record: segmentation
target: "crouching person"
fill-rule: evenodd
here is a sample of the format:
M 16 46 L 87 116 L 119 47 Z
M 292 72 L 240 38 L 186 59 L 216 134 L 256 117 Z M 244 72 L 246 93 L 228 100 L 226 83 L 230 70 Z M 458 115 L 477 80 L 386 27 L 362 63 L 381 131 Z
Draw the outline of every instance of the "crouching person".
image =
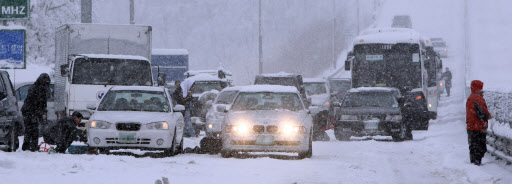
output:
M 51 144 L 56 144 L 57 146 L 54 150 L 59 153 L 64 153 L 72 143 L 73 141 L 78 140 L 86 143 L 87 139 L 85 133 L 81 130 L 77 128 L 77 127 L 81 121 L 83 116 L 78 112 L 74 112 L 72 115 L 59 120 L 57 122 L 53 127 L 49 128 L 44 137 L 46 143 Z

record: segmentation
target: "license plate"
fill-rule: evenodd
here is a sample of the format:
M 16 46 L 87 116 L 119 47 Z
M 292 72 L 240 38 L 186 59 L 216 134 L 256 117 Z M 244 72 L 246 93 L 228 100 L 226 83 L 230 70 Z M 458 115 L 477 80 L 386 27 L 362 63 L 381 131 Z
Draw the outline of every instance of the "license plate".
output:
M 124 143 L 136 143 L 137 139 L 136 138 L 136 134 L 132 133 L 120 133 L 119 136 L 119 142 Z
M 376 121 L 366 121 L 365 123 L 364 121 L 365 127 L 365 129 L 373 130 L 378 129 L 378 123 L 380 122 Z
M 256 140 L 256 144 L 259 145 L 274 145 L 274 136 L 270 135 L 261 135 L 257 136 Z

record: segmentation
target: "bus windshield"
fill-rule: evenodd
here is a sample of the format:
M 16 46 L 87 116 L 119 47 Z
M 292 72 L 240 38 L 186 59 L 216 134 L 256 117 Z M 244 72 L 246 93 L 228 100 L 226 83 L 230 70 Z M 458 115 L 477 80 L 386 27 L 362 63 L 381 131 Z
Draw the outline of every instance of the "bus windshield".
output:
M 400 43 L 396 44 L 363 44 L 354 46 L 354 52 L 355 58 L 352 71 L 353 73 L 352 84 L 352 88 L 368 86 L 395 87 L 403 91 L 407 89 L 421 88 L 421 65 L 419 44 Z
M 127 85 L 148 86 L 152 86 L 152 80 L 150 64 L 148 61 L 140 60 L 121 59 L 101 58 L 77 58 L 73 66 L 72 81 L 73 84 L 102 85 Z

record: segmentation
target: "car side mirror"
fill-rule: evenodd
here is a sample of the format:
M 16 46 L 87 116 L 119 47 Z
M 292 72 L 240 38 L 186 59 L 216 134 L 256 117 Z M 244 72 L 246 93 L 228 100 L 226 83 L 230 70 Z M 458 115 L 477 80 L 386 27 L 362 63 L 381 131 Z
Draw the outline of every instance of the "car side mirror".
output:
M 88 103 L 86 106 L 87 109 L 92 110 L 96 110 L 96 104 L 94 103 Z
M 64 65 L 60 65 L 61 75 L 62 77 L 66 77 L 69 72 L 69 64 L 62 64 Z
M 182 105 L 176 104 L 178 105 L 174 106 L 174 111 L 177 112 L 181 112 L 185 111 L 185 107 Z
M 219 112 L 222 112 L 227 113 L 228 111 L 226 106 L 224 105 L 218 105 L 216 109 L 218 113 Z

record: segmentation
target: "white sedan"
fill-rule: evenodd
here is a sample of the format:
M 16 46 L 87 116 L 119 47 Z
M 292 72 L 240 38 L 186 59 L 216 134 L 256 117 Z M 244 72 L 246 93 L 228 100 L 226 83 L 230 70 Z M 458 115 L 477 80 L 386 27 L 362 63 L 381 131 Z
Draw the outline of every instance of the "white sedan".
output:
M 172 109 L 170 96 L 167 89 L 160 87 L 117 86 L 110 89 L 96 108 L 94 104 L 89 104 L 88 108 L 95 111 L 89 120 L 87 128 L 88 140 L 90 148 L 98 148 L 102 153 L 114 149 L 162 150 L 168 155 L 172 155 L 180 153 L 183 149 L 183 136 L 184 120 L 182 115 L 179 111 L 185 110 L 183 106 L 179 105 Z
M 222 142 L 221 157 L 229 157 L 238 152 L 293 152 L 298 153 L 299 158 L 308 158 L 312 156 L 312 117 L 306 109 L 300 97 L 300 94 L 295 87 L 271 85 L 255 85 L 251 86 L 241 87 L 239 92 L 233 104 L 224 119 L 222 126 Z M 219 109 L 225 109 L 222 105 Z

